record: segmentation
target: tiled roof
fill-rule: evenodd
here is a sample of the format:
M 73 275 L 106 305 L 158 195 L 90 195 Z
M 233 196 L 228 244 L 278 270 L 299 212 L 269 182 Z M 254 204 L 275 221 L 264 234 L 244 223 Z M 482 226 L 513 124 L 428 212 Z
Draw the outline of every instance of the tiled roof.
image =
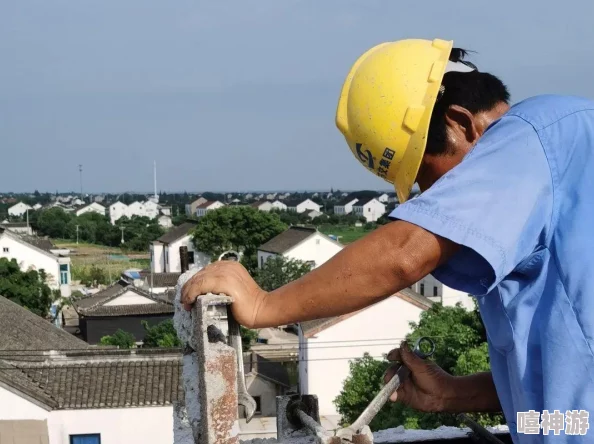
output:
M 320 319 L 316 320 L 302 322 L 300 325 L 303 333 L 306 337 L 310 337 L 336 324 L 353 316 L 358 312 L 345 315 Z M 434 304 L 431 300 L 407 288 L 402 290 L 391 297 L 397 297 L 418 307 L 424 310 L 428 309 Z
M 154 297 L 148 293 L 132 285 L 131 286 L 121 281 L 91 296 L 78 300 L 73 304 L 78 314 L 82 316 L 125 316 L 155 314 L 166 314 L 175 312 L 172 304 L 164 301 L 163 299 Z M 155 303 L 121 305 L 104 305 L 108 302 L 130 291 L 151 300 Z
M 367 198 L 362 198 L 355 203 L 354 206 L 361 207 L 365 205 L 371 201 L 378 198 L 374 197 L 365 197 Z
M 117 408 L 129 407 L 166 406 L 183 399 L 183 392 L 181 375 L 182 367 L 181 350 L 165 352 L 146 350 L 141 355 L 126 350 L 123 354 L 93 353 L 51 357 L 42 362 L 25 362 L 7 359 L 0 361 L 0 380 L 38 400 L 54 409 Z
M 27 228 L 28 226 L 27 222 L 6 222 L 1 224 L 0 225 L 1 226 L 7 228 Z
M 209 207 L 218 201 L 213 200 L 209 200 L 201 204 L 196 207 L 198 209 L 204 209 Z
M 268 360 L 257 354 L 252 352 L 253 353 L 244 353 L 243 361 L 244 361 L 244 374 L 253 373 L 259 375 L 272 381 L 278 384 L 287 387 L 291 386 L 287 370 L 282 364 L 283 363 Z
M 22 234 L 18 234 L 19 238 L 26 243 L 44 251 L 51 253 L 51 250 L 55 250 L 56 246 L 53 244 L 49 238 L 44 238 L 35 236 L 31 236 Z
M 153 273 L 152 276 L 153 287 L 158 287 L 156 288 L 165 287 L 175 287 L 179 278 L 181 275 L 181 273 Z M 151 274 L 150 270 L 143 270 L 139 273 L 141 278 L 146 281 L 150 286 L 151 282 Z
M 356 197 L 348 197 L 343 199 L 342 199 L 338 202 L 337 202 L 336 206 L 344 206 L 354 201 L 358 201 Z
M 0 296 L 0 359 L 6 350 L 55 350 L 86 349 L 90 347 L 87 343 L 56 327 L 46 320 L 15 303 L 5 298 Z
M 168 244 L 174 242 L 179 239 L 189 234 L 196 225 L 196 223 L 192 222 L 185 222 L 180 225 L 170 230 L 161 237 L 157 239 L 157 241 L 164 244 Z
M 282 254 L 316 233 L 318 231 L 314 228 L 304 227 L 291 227 L 285 231 L 259 247 L 258 250 L 276 254 Z

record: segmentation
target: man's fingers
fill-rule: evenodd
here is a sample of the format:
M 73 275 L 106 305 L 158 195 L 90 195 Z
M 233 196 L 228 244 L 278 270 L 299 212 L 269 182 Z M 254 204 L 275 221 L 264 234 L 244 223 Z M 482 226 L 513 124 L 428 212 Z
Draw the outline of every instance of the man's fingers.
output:
M 391 362 L 401 362 L 400 354 L 400 350 L 397 348 L 390 351 L 387 356 L 387 360 Z

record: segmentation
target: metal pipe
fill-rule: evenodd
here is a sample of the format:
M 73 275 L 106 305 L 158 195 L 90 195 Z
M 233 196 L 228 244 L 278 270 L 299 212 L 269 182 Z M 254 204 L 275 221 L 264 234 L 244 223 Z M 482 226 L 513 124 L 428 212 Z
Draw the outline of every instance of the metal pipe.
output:
M 482 426 L 474 421 L 470 418 L 464 414 L 459 414 L 458 419 L 465 423 L 477 436 L 486 442 L 490 444 L 504 444 L 504 443 Z

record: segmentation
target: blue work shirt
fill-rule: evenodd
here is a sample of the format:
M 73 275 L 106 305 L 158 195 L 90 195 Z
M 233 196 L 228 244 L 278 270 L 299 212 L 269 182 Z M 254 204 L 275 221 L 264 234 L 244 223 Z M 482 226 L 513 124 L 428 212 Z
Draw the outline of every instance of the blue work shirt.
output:
M 594 442 L 594 424 L 585 436 L 562 434 L 517 434 L 517 412 L 587 410 L 594 417 L 594 102 L 580 98 L 548 95 L 530 98 L 515 105 L 501 118 L 489 126 L 478 142 L 459 164 L 418 197 L 397 207 L 389 217 L 407 221 L 461 245 L 461 250 L 445 264 L 431 273 L 443 284 L 475 296 L 487 331 L 491 368 L 498 395 L 515 443 L 553 443 Z

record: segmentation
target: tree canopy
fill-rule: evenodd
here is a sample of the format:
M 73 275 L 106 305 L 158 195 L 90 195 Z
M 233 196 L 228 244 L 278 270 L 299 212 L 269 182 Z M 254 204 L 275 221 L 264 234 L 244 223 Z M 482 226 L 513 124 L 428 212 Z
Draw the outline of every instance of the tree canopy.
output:
M 412 332 L 406 337 L 410 343 L 422 336 L 429 336 L 435 341 L 436 349 L 432 359 L 446 371 L 454 375 L 466 375 L 490 370 L 485 330 L 477 310 L 468 311 L 461 307 L 444 307 L 440 304 L 434 304 L 432 308 L 421 314 L 420 323 L 411 323 Z M 374 359 L 367 354 L 361 358 L 351 362 L 349 377 L 344 381 L 343 389 L 334 402 L 345 423 L 353 422 L 371 401 L 383 385 L 383 374 L 389 366 L 388 361 Z M 388 402 L 371 423 L 372 430 L 386 429 L 402 425 L 406 428 L 432 429 L 442 425 L 461 426 L 460 422 L 454 415 L 418 412 L 399 403 Z M 482 425 L 505 424 L 505 418 L 499 414 L 468 414 Z
M 53 238 L 73 240 L 77 240 L 77 225 L 78 227 L 78 241 L 109 246 L 118 246 L 128 250 L 142 251 L 147 249 L 150 243 L 162 235 L 164 230 L 158 223 L 157 219 L 151 219 L 144 216 L 122 217 L 112 226 L 108 217 L 94 212 L 88 212 L 78 216 L 73 213 L 66 212 L 61 208 L 56 207 L 38 212 L 33 212 L 30 219 L 30 223 L 39 234 Z M 122 232 L 120 228 L 124 228 L 124 244 L 121 243 Z
M 143 342 L 143 347 L 181 347 L 183 342 L 178 338 L 177 333 L 174 327 L 173 320 L 169 319 L 161 322 L 158 324 L 151 327 L 146 321 L 141 321 L 146 333 Z
M 46 283 L 47 276 L 44 270 L 38 270 L 21 271 L 19 266 L 15 259 L 0 258 L 0 294 L 36 314 L 42 317 L 47 317 L 49 313 L 52 303 L 60 297 L 58 291 L 52 291 Z
M 123 349 L 129 349 L 135 347 L 136 340 L 133 334 L 119 329 L 112 335 L 103 336 L 100 340 L 100 345 L 107 345 L 116 346 Z
M 259 211 L 253 207 L 243 206 L 228 206 L 211 211 L 199 219 L 198 223 L 193 233 L 193 241 L 196 249 L 216 258 L 225 251 L 234 250 L 242 252 L 245 258 L 249 258 L 253 262 L 258 247 L 282 232 L 286 229 L 287 225 L 282 222 L 278 214 Z
M 297 279 L 311 271 L 312 266 L 300 260 L 290 259 L 280 256 L 274 256 L 267 259 L 263 267 L 255 272 L 254 278 L 260 287 L 266 291 L 273 291 Z

